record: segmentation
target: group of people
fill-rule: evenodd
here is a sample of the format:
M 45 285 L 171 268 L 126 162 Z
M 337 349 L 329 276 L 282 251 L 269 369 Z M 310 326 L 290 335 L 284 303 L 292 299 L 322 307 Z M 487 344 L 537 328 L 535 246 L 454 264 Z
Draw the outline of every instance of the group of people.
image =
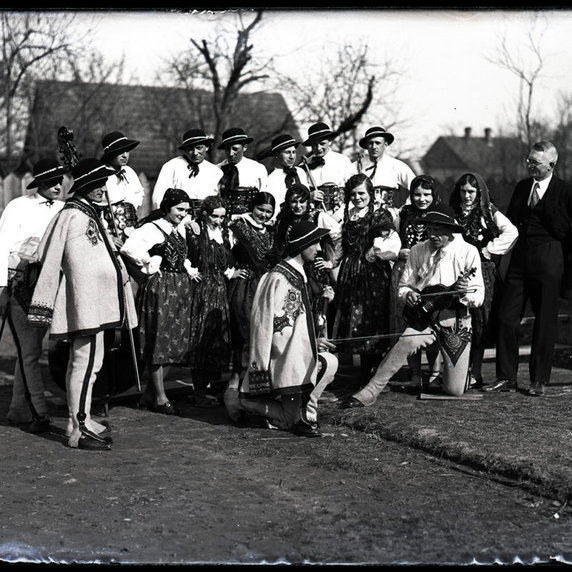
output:
M 572 284 L 572 190 L 553 174 L 558 155 L 553 143 L 541 141 L 532 146 L 527 159 L 530 177 L 518 183 L 505 215 L 495 206 L 484 178 L 477 173 L 462 173 L 444 205 L 433 177 L 415 173 L 405 163 L 384 153 L 395 137 L 378 125 L 368 129 L 358 143 L 367 153 L 353 161 L 330 147 L 339 134 L 324 123 L 315 123 L 302 143 L 286 133 L 272 139 L 273 171 L 244 155 L 252 139 L 240 128 L 226 129 L 218 146 L 227 157 L 217 166 L 206 158 L 213 139 L 200 129 L 186 130 L 179 146 L 180 154 L 163 164 L 152 191 L 153 212 L 137 219 L 145 192 L 128 164 L 130 152 L 140 143 L 115 130 L 102 138 L 102 157 L 81 159 L 71 169 L 73 183 L 68 200 L 59 200 L 65 168 L 52 158 L 37 161 L 29 188 L 37 191 L 9 202 L 0 219 L 0 305 L 11 329 L 18 354 L 8 420 L 33 432 L 49 431 L 50 421 L 38 363 L 45 334 L 70 342 L 66 382 L 69 415 L 68 446 L 91 450 L 109 450 L 112 443 L 111 428 L 91 417 L 92 388 L 105 356 L 105 332 L 129 330 L 140 369 L 148 374 L 139 406 L 168 415 L 178 414 L 164 388 L 170 365 L 189 366 L 193 385 L 192 404 L 198 407 L 217 407 L 221 401 L 234 422 L 251 413 L 266 418 L 268 425 L 308 437 L 319 437 L 318 403 L 339 400 L 327 387 L 335 378 L 340 355 L 360 355 L 358 390 L 341 401 L 342 408 L 371 407 L 396 372 L 408 364 L 411 387 L 460 396 L 468 390 L 509 391 L 517 387 L 519 323 L 528 299 L 535 315 L 530 363 L 530 395 L 543 396 L 550 378 L 560 296 L 568 295 Z M 481 369 L 485 348 L 497 345 L 497 379 L 486 384 Z M 426 353 L 430 374 L 422 376 L 422 351 Z M 403 204 L 396 208 L 392 199 L 403 192 Z M 312 149 L 300 157 L 300 145 Z

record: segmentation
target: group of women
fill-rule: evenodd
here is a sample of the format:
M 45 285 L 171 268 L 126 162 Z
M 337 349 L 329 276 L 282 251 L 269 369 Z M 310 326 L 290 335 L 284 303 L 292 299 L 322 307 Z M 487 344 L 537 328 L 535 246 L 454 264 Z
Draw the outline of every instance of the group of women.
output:
M 318 226 L 329 230 L 315 262 L 305 267 L 317 335 L 334 340 L 340 352 L 360 355 L 360 380 L 364 386 L 382 357 L 405 326 L 396 289 L 411 248 L 428 237 L 421 216 L 440 200 L 433 177 L 422 175 L 413 179 L 407 204 L 396 210 L 365 174 L 355 174 L 346 181 L 344 218 L 341 224 L 311 199 L 310 189 L 298 183 L 289 188 L 283 203 L 277 206 L 272 194 L 262 191 L 254 196 L 248 213 L 230 216 L 226 202 L 218 195 L 205 198 L 196 221 L 189 216 L 192 201 L 181 189 L 168 189 L 158 209 L 140 221 L 120 250 L 129 267 L 138 269 L 141 277 L 137 294 L 140 351 L 150 377 L 141 399 L 141 405 L 166 414 L 177 413 L 165 393 L 164 382 L 169 365 L 178 364 L 191 367 L 194 404 L 203 408 L 218 405 L 205 390 L 220 383 L 224 372 L 230 371 L 235 386 L 248 368 L 251 305 L 260 277 L 283 257 L 289 229 L 300 220 L 311 220 Z M 471 373 L 476 384 L 482 383 L 481 366 L 484 349 L 492 340 L 491 310 L 498 287 L 498 261 L 515 243 L 518 231 L 492 203 L 485 180 L 474 172 L 459 177 L 449 199 L 464 230 L 464 239 L 476 246 L 481 254 L 486 293 L 484 306 L 474 310 Z M 421 383 L 421 355 L 410 356 L 409 364 L 412 383 Z M 433 378 L 439 376 L 439 352 L 436 348 L 426 352 Z

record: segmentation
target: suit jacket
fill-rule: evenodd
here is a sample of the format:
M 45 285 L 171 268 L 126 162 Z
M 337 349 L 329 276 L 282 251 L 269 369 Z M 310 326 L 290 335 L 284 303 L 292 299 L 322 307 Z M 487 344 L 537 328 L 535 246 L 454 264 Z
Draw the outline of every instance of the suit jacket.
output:
M 564 257 L 564 272 L 561 291 L 563 297 L 572 297 L 572 188 L 564 181 L 553 175 L 545 194 L 542 200 L 545 202 L 545 213 L 544 224 L 546 229 L 562 244 Z M 506 213 L 511 222 L 519 229 L 519 233 L 522 233 L 521 223 L 527 209 L 527 204 L 534 180 L 530 177 L 517 182 Z

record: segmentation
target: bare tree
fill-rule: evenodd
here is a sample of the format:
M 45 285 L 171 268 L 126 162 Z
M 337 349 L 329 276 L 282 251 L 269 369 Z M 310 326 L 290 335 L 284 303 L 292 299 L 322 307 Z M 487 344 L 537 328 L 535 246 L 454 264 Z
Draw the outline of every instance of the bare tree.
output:
M 215 140 L 219 140 L 223 130 L 234 111 L 240 94 L 269 79 L 268 71 L 272 66 L 272 59 L 261 59 L 255 56 L 253 38 L 256 29 L 261 23 L 264 11 L 260 9 L 255 11 L 236 11 L 232 25 L 234 29 L 230 31 L 224 29 L 224 24 L 217 27 L 216 34 L 210 39 L 206 38 L 198 40 L 190 38 L 191 50 L 170 62 L 166 74 L 172 84 L 186 89 L 190 104 L 196 115 L 194 119 L 197 125 L 203 126 L 212 122 Z M 226 13 L 223 18 L 228 22 Z
M 332 57 L 324 59 L 319 70 L 315 73 L 306 75 L 302 81 L 291 77 L 279 77 L 280 84 L 293 103 L 293 114 L 302 123 L 325 122 L 341 134 L 334 142 L 339 151 L 355 146 L 358 138 L 357 129 L 368 114 L 375 114 L 377 119 L 375 123 L 379 123 L 380 117 L 384 118 L 385 128 L 389 130 L 393 124 L 389 111 L 395 95 L 401 73 L 389 60 L 377 65 L 371 62 L 367 43 L 346 43 L 338 48 Z
M 0 76 L 2 91 L 0 98 L 0 108 L 2 112 L 1 131 L 4 140 L 3 153 L 7 159 L 8 165 L 13 164 L 18 147 L 17 142 L 17 133 L 22 132 L 28 117 L 26 110 L 28 101 L 26 95 L 34 79 L 40 72 L 43 63 L 69 53 L 71 46 L 68 33 L 74 18 L 73 14 L 58 15 L 38 12 L 1 12 L 0 17 L 0 45 L 1 49 Z
M 521 139 L 529 146 L 539 137 L 538 131 L 542 129 L 542 121 L 533 119 L 534 107 L 534 99 L 538 83 L 541 78 L 546 59 L 542 47 L 543 39 L 547 29 L 547 24 L 539 13 L 535 13 L 532 17 L 531 24 L 526 37 L 526 42 L 515 45 L 510 42 L 506 33 L 501 38 L 497 47 L 496 54 L 488 60 L 513 74 L 519 80 L 519 90 L 517 104 L 516 129 Z

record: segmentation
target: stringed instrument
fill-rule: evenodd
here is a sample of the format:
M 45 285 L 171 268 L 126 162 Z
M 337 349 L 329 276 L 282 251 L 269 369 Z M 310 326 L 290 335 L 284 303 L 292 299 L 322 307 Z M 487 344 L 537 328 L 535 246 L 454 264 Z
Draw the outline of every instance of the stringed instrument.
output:
M 403 309 L 403 317 L 406 324 L 415 329 L 421 331 L 430 326 L 434 319 L 434 314 L 440 311 L 451 307 L 455 301 L 457 297 L 475 290 L 455 290 L 455 284 L 447 287 L 441 284 L 426 287 L 420 291 L 421 301 L 414 306 L 405 305 Z M 473 267 L 460 274 L 459 279 L 475 276 L 477 269 Z
M 137 357 L 139 353 L 132 330 L 126 327 L 120 327 L 104 331 L 104 360 L 93 387 L 93 396 L 97 398 L 107 398 L 125 391 L 136 384 L 140 392 L 139 365 Z M 54 381 L 62 390 L 66 390 L 66 374 L 70 351 L 70 341 L 58 340 L 50 340 L 48 355 L 49 368 Z M 62 161 L 67 168 L 71 171 L 83 156 L 76 148 L 73 142 L 73 131 L 62 125 L 58 131 L 58 145 Z

